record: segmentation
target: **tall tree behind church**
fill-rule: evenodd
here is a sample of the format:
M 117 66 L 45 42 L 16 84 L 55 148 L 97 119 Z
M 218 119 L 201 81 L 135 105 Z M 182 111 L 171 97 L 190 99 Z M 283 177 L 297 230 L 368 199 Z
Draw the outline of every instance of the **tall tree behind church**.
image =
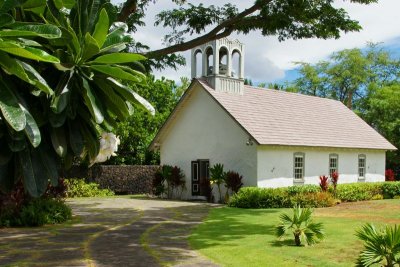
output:
M 374 44 L 369 44 L 367 50 L 362 50 L 357 48 L 342 50 L 331 55 L 327 61 L 321 61 L 313 65 L 313 64 L 302 62 L 297 63 L 300 67 L 299 71 L 301 75 L 295 82 L 294 85 L 300 93 L 317 96 L 335 99 L 341 101 L 348 107 L 357 111 L 363 112 L 365 105 L 365 101 L 372 92 L 380 88 L 399 82 L 400 74 L 400 60 L 396 59 L 387 51 Z

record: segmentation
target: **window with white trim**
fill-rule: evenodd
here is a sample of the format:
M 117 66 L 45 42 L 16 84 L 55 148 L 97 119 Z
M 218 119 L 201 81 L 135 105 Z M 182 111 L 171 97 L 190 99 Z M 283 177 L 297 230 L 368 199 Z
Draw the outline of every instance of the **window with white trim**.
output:
M 361 153 L 358 157 L 358 171 L 359 179 L 365 179 L 366 167 L 366 155 L 362 154 Z
M 338 154 L 330 154 L 329 157 L 329 174 L 332 178 L 332 175 L 334 172 L 338 172 Z
M 294 179 L 297 180 L 303 180 L 304 178 L 304 162 L 305 154 L 300 152 L 296 152 L 298 153 L 294 153 Z

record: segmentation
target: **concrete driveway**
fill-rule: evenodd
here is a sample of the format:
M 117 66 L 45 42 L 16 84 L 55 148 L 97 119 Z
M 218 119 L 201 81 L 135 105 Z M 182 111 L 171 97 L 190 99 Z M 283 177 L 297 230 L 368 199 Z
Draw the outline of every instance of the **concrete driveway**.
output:
M 218 266 L 189 248 L 187 239 L 192 229 L 202 221 L 208 213 L 211 206 L 203 203 L 198 203 L 144 199 L 134 199 L 127 197 L 111 197 L 109 198 L 84 198 L 70 199 L 66 202 L 73 208 L 74 218 L 72 222 L 62 225 L 33 228 L 16 228 L 0 229 L 0 266 L 141 266 L 145 267 L 160 266 Z

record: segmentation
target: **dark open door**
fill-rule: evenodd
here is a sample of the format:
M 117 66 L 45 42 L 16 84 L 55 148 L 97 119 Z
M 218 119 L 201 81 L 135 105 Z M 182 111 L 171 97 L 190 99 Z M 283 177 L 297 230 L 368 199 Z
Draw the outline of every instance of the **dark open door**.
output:
M 204 187 L 206 178 L 207 179 L 209 179 L 209 160 L 198 160 L 196 161 L 192 161 L 191 167 L 192 173 L 192 195 L 195 196 L 206 196 L 206 193 Z

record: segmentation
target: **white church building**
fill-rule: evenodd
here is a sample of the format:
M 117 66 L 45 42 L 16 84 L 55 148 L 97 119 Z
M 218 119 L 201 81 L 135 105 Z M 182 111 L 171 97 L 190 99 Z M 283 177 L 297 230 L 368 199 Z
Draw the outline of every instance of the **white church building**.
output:
M 328 175 L 335 171 L 340 174 L 339 183 L 373 182 L 385 180 L 385 151 L 397 149 L 359 117 L 339 101 L 276 90 L 260 88 L 244 85 L 244 45 L 236 41 L 221 39 L 203 45 L 192 50 L 192 83 L 152 142 L 151 149 L 160 150 L 161 164 L 175 165 L 183 169 L 186 176 L 186 191 L 183 197 L 189 199 L 204 195 L 201 181 L 209 175 L 208 167 L 221 162 L 226 170 L 231 170 L 243 175 L 244 186 L 275 187 L 309 184 L 319 184 L 319 175 Z M 234 55 L 238 56 L 238 75 L 234 75 L 232 68 Z M 197 71 L 200 64 L 201 70 Z

